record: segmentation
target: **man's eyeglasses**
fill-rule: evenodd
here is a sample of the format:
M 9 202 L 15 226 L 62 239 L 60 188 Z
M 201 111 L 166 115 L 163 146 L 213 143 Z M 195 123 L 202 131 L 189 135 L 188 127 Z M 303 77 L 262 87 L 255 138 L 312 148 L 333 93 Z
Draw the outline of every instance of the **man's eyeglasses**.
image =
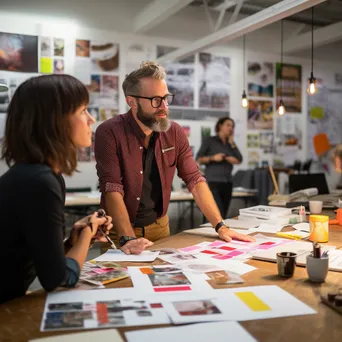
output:
M 174 97 L 176 95 L 170 94 L 168 94 L 163 97 L 158 96 L 152 97 L 148 97 L 132 95 L 126 95 L 136 98 L 140 98 L 147 99 L 151 101 L 151 106 L 154 108 L 158 108 L 161 106 L 162 102 L 162 101 L 166 101 L 167 106 L 168 105 L 171 105 Z

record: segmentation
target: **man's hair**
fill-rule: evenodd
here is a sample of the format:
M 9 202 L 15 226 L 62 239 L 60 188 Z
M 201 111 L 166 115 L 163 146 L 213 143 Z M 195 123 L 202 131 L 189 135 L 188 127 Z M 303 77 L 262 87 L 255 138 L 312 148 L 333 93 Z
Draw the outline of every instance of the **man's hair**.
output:
M 76 170 L 77 162 L 77 149 L 72 141 L 69 115 L 75 113 L 77 109 L 83 105 L 87 105 L 89 101 L 89 94 L 87 88 L 77 79 L 69 75 L 45 75 L 28 79 L 18 87 L 8 107 L 5 131 L 1 159 L 5 159 L 8 166 L 14 163 L 47 164 L 58 167 L 60 172 L 70 175 Z
M 158 80 L 164 80 L 166 76 L 166 73 L 164 68 L 155 62 L 151 61 L 141 62 L 140 68 L 133 71 L 130 74 L 126 75 L 125 79 L 122 85 L 123 91 L 125 96 L 134 95 L 139 95 L 140 89 L 140 79 L 145 78 L 152 78 Z
M 215 126 L 215 132 L 217 133 L 219 132 L 221 127 L 225 122 L 226 121 L 231 121 L 233 125 L 233 128 L 235 128 L 235 122 L 232 118 L 228 117 L 223 117 L 219 118 Z

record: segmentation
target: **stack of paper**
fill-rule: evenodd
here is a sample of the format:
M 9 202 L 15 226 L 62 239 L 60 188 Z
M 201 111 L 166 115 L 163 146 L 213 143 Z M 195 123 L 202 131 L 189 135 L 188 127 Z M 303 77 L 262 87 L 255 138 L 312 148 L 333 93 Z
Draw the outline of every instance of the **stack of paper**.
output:
M 288 215 L 291 215 L 292 211 L 288 208 L 273 207 L 271 206 L 259 205 L 254 207 L 244 208 L 239 210 L 240 215 L 247 216 L 254 218 L 268 219 L 268 220 L 277 218 Z

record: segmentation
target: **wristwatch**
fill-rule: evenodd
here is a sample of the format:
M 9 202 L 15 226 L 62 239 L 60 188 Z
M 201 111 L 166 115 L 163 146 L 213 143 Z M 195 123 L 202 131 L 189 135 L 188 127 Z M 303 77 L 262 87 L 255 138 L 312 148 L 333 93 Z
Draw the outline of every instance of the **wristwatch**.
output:
M 121 236 L 119 239 L 119 243 L 121 247 L 125 245 L 128 241 L 134 240 L 138 239 L 136 237 L 128 236 Z
M 223 220 L 219 222 L 215 227 L 215 231 L 218 232 L 219 229 L 224 226 L 227 228 L 230 228 L 228 227 L 227 226 L 224 222 Z

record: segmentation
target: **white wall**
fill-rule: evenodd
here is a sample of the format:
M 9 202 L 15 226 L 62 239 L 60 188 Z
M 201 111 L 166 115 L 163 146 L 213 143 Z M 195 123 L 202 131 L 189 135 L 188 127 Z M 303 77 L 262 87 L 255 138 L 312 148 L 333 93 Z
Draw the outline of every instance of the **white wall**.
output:
M 35 14 L 24 14 L 20 16 L 16 14 L 0 13 L 0 31 L 27 34 L 53 36 L 65 39 L 65 59 L 66 63 L 65 72 L 72 73 L 74 60 L 74 42 L 75 38 L 84 39 L 106 39 L 120 43 L 120 56 L 121 64 L 119 77 L 121 83 L 126 72 L 123 62 L 127 53 L 126 49 L 130 42 L 144 43 L 154 47 L 155 45 L 182 46 L 188 43 L 184 40 L 168 39 L 157 37 L 133 35 L 129 33 L 121 33 L 117 31 L 108 31 L 83 27 L 64 19 L 60 22 L 56 17 L 53 21 L 50 16 L 43 14 L 48 12 L 48 6 L 40 8 L 39 16 Z M 219 55 L 231 57 L 231 88 L 230 93 L 231 105 L 230 109 L 231 117 L 238 122 L 236 137 L 237 143 L 245 158 L 241 168 L 247 168 L 246 128 L 247 124 L 247 113 L 240 105 L 241 94 L 244 87 L 242 79 L 243 65 L 241 42 L 237 40 L 225 46 L 218 46 L 207 51 Z M 275 51 L 276 42 L 280 43 L 275 24 L 267 29 L 257 31 L 248 36 L 247 45 L 247 60 L 279 62 L 279 54 L 272 54 L 268 51 Z M 79 168 L 80 172 L 69 178 L 65 178 L 68 187 L 89 186 L 95 188 L 97 181 L 96 171 L 93 163 L 80 163 Z M 324 82 L 332 86 L 335 72 L 342 72 L 342 65 L 335 62 L 315 61 L 315 74 L 317 78 L 322 78 Z M 285 57 L 283 62 L 302 64 L 303 86 L 303 111 L 302 115 L 304 134 L 306 136 L 307 104 L 305 88 L 310 71 L 310 61 L 306 59 L 290 57 Z M 190 23 L 195 32 L 199 26 L 203 27 L 206 23 L 199 23 L 196 19 Z M 307 154 L 307 143 L 304 139 L 304 146 L 298 157 L 305 158 Z M 178 22 L 173 22 L 173 29 L 181 31 L 182 15 Z M 124 98 L 120 95 L 120 112 L 124 112 L 126 108 Z M 171 30 L 167 21 L 162 25 L 163 29 L 158 34 Z M 128 6 L 119 17 L 123 17 L 128 13 L 132 13 L 132 8 Z M 0 161 L 0 174 L 6 169 L 4 163 Z M 30 1 L 32 12 L 38 2 Z M 90 14 L 93 9 L 96 14 L 96 8 L 92 5 L 87 10 Z M 64 0 L 58 3 L 63 7 L 68 1 Z M 77 13 L 70 7 L 70 13 Z M 292 29 L 288 25 L 289 35 Z M 80 10 L 85 11 L 81 5 Z M 117 18 L 117 12 L 113 18 Z

